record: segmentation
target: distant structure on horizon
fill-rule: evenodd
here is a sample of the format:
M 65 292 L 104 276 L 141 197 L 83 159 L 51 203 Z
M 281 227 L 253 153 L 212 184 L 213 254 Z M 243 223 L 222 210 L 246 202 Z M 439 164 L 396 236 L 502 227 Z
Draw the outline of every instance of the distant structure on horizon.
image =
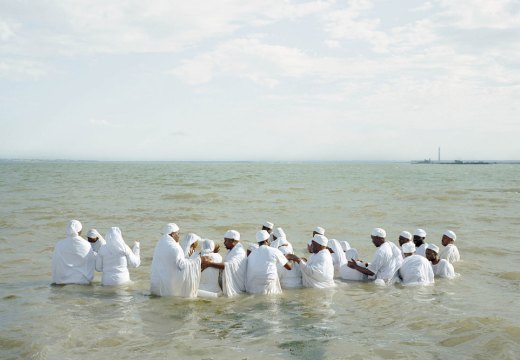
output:
M 460 165 L 481 165 L 496 164 L 496 162 L 478 161 L 464 161 L 460 160 L 446 161 L 442 162 L 441 159 L 441 149 L 439 145 L 438 150 L 438 161 L 436 162 L 431 160 L 431 158 L 422 160 L 423 161 L 415 160 L 410 163 L 415 164 L 439 164 Z

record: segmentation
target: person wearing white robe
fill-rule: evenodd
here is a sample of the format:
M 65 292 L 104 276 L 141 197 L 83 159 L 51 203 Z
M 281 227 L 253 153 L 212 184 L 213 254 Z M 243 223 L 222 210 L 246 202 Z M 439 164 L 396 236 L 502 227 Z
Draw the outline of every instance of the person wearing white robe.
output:
M 199 255 L 198 254 L 195 250 L 198 244 L 201 240 L 200 236 L 197 235 L 193 233 L 188 233 L 186 236 L 180 243 L 181 248 L 182 248 L 186 258 L 195 258 Z
M 425 251 L 428 244 L 425 240 L 426 238 L 427 233 L 422 229 L 419 228 L 414 231 L 413 237 L 413 241 L 416 248 L 416 255 L 425 256 Z
M 307 262 L 305 259 L 292 255 L 287 255 L 288 259 L 299 263 L 302 275 L 302 282 L 304 287 L 313 288 L 329 288 L 337 286 L 334 281 L 334 267 L 330 251 L 327 249 L 328 239 L 322 235 L 315 235 L 312 240 L 311 245 L 312 254 Z
M 289 271 L 291 267 L 286 258 L 279 249 L 269 246 L 269 232 L 262 230 L 255 233 L 259 248 L 252 252 L 248 258 L 247 263 L 247 272 L 246 289 L 248 293 L 255 294 L 281 294 L 282 290 L 280 284 L 277 267 L 278 264 L 286 267 Z
M 292 268 L 289 270 L 284 266 L 278 265 L 278 271 L 280 282 L 282 289 L 286 289 L 303 288 L 301 268 L 299 264 L 293 261 L 288 261 Z M 285 246 L 281 246 L 280 250 L 285 257 L 289 254 L 293 254 L 293 251 L 289 252 L 289 248 Z
M 255 250 L 259 248 L 259 247 L 257 243 L 252 243 L 254 244 L 250 244 L 246 252 L 247 257 L 249 257 L 250 254 Z
M 96 229 L 90 229 L 87 234 L 87 240 L 91 245 L 94 252 L 98 254 L 100 247 L 106 243 L 105 239 L 102 237 Z
M 209 267 L 202 270 L 200 282 L 199 287 L 199 297 L 207 294 L 207 297 L 217 297 L 222 294 L 222 290 L 219 284 L 219 277 L 220 269 Z M 201 240 L 201 248 L 200 255 L 207 258 L 213 262 L 218 263 L 222 262 L 222 257 L 219 253 L 215 253 L 215 245 L 213 241 L 208 239 Z
M 65 239 L 58 241 L 55 247 L 52 259 L 52 282 L 56 284 L 90 284 L 94 277 L 95 264 L 96 256 L 89 242 L 81 237 L 82 224 L 77 220 L 72 220 L 68 222 L 66 229 L 67 236 Z
M 441 252 L 439 255 L 441 259 L 447 260 L 450 264 L 454 264 L 456 262 L 460 261 L 460 255 L 458 249 L 454 243 L 456 239 L 456 234 L 452 231 L 446 229 L 441 240 L 442 244 L 445 248 Z
M 279 227 L 274 229 L 272 234 L 271 235 L 271 236 L 273 240 L 270 245 L 272 247 L 281 250 L 283 246 L 288 248 L 288 252 L 291 253 L 293 252 L 293 248 L 291 244 L 287 241 L 286 235 L 282 228 Z
M 360 281 L 364 281 L 368 280 L 368 275 L 365 274 L 355 269 L 349 267 L 347 262 L 340 267 L 340 277 L 345 280 Z M 351 260 L 355 261 L 358 266 L 366 268 L 369 265 L 360 260 L 359 259 L 358 251 L 354 248 L 351 248 L 345 253 L 347 261 Z
M 248 258 L 245 250 L 240 241 L 240 232 L 233 230 L 228 230 L 224 236 L 224 246 L 230 251 L 225 255 L 223 263 L 213 262 L 205 257 L 202 258 L 202 268 L 213 267 L 222 270 L 222 288 L 224 296 L 231 297 L 246 292 L 246 275 Z
M 140 246 L 139 242 L 135 242 L 131 250 L 122 237 L 121 230 L 117 227 L 112 227 L 106 235 L 106 244 L 101 247 L 96 258 L 96 271 L 102 272 L 102 285 L 120 285 L 130 282 L 130 277 L 128 269 L 129 266 L 135 268 L 139 267 L 140 263 Z
M 356 262 L 351 260 L 347 263 L 349 267 L 370 276 L 374 276 L 377 284 L 387 284 L 393 282 L 395 276 L 403 261 L 401 252 L 395 245 L 393 246 L 388 242 L 385 241 L 386 233 L 384 229 L 378 228 L 374 228 L 371 233 L 371 238 L 373 243 L 377 248 L 373 260 L 366 268 L 359 266 Z
M 430 285 L 434 283 L 434 275 L 432 267 L 429 261 L 425 257 L 415 254 L 415 245 L 411 242 L 406 242 L 402 247 L 405 258 L 398 272 L 403 285 Z
M 151 276 L 150 280 L 151 286 L 151 293 L 160 296 L 172 296 L 188 298 L 193 298 L 197 296 L 201 273 L 201 261 L 200 257 L 193 259 L 186 259 L 184 252 L 178 243 L 179 239 L 179 228 L 175 223 L 165 224 L 163 231 L 163 235 L 156 245 L 153 256 L 151 267 Z
M 449 263 L 446 259 L 440 259 L 438 253 L 439 255 L 439 248 L 433 244 L 429 244 L 426 250 L 426 257 L 432 264 L 432 266 L 435 277 L 452 279 L 456 276 L 455 271 L 453 265 Z
M 328 248 L 331 253 L 332 261 L 333 259 L 334 271 L 334 277 L 336 277 L 340 276 L 340 271 L 341 267 L 347 264 L 347 259 L 345 254 L 338 240 L 334 239 L 329 239 L 328 242 Z

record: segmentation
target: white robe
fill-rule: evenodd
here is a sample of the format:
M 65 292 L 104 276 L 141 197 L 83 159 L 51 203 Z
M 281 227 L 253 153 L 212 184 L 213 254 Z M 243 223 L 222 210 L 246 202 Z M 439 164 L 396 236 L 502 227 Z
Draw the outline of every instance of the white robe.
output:
M 199 292 L 202 290 L 210 293 L 214 293 L 216 297 L 221 294 L 222 290 L 219 284 L 219 276 L 220 270 L 216 268 L 208 267 L 202 271 L 200 281 L 199 288 Z M 217 253 L 204 253 L 203 256 L 209 257 L 212 262 L 218 263 L 222 263 L 222 256 Z
M 419 255 L 425 257 L 425 254 L 426 248 L 428 245 L 428 243 L 424 242 L 421 246 L 417 247 L 416 250 L 415 255 Z
M 347 264 L 343 264 L 340 268 L 340 277 L 345 280 L 360 281 L 364 281 L 368 280 L 368 275 L 365 274 L 355 269 L 350 268 Z M 365 263 L 361 261 L 357 260 L 356 263 L 357 265 L 362 267 L 366 267 Z
M 119 249 L 112 249 L 108 246 L 106 244 L 101 247 L 96 258 L 96 271 L 102 272 L 102 285 L 120 285 L 130 281 L 130 277 L 128 269 L 129 266 L 135 268 L 139 267 L 140 263 L 140 247 L 138 243 L 136 243 L 131 250 L 126 244 Z
M 89 242 L 76 234 L 71 234 L 65 239 L 61 240 L 56 244 L 52 260 L 52 282 L 58 284 L 90 284 L 94 277 L 96 256 Z
M 425 257 L 418 255 L 412 255 L 405 258 L 399 270 L 399 275 L 404 285 L 429 285 L 434 283 L 434 275 L 433 270 L 431 264 Z
M 301 268 L 303 286 L 310 288 L 328 288 L 336 286 L 333 279 L 334 275 L 334 267 L 330 251 L 328 249 L 324 249 L 315 254 L 311 255 L 307 263 L 303 259 L 300 263 L 300 270 Z
M 246 288 L 247 255 L 241 243 L 238 243 L 228 252 L 224 258 L 224 269 L 222 273 L 222 286 L 224 295 L 229 297 L 246 292 Z
M 331 256 L 333 261 L 334 269 L 334 277 L 336 277 L 340 276 L 340 269 L 347 263 L 347 259 L 344 251 L 341 245 L 337 240 L 333 239 L 329 239 L 328 246 L 330 248 L 335 252 L 330 254 L 332 255 Z
M 386 283 L 392 281 L 397 271 L 401 266 L 403 260 L 400 249 L 396 245 L 392 246 L 393 243 L 386 241 L 378 247 L 374 255 L 373 261 L 369 265 L 367 268 L 375 274 L 374 276 L 376 280 L 381 279 Z
M 453 264 L 456 262 L 460 261 L 460 256 L 459 252 L 457 248 L 454 244 L 449 244 L 440 252 L 439 257 L 442 259 L 446 259 L 449 263 Z
M 175 296 L 188 298 L 192 298 L 196 297 L 200 280 L 201 270 L 201 260 L 199 256 L 197 259 L 186 259 L 183 251 L 180 245 L 170 236 L 165 234 L 158 242 L 155 248 L 151 268 L 151 292 L 156 295 L 163 296 Z
M 440 260 L 436 265 L 432 265 L 433 270 L 434 274 L 436 277 L 452 279 L 456 276 L 455 273 L 453 265 L 448 262 L 448 261 L 444 259 L 440 259 Z
M 266 245 L 263 245 L 250 254 L 247 260 L 246 291 L 253 294 L 278 294 L 282 293 L 277 268 L 277 264 L 284 266 L 288 261 L 281 251 L 276 248 L 270 247 Z

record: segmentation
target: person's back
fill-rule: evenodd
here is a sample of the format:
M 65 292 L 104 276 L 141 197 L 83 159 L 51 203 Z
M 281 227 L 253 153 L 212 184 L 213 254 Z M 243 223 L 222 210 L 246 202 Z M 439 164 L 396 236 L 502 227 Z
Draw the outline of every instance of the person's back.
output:
M 169 235 L 165 234 L 161 238 L 155 247 L 151 266 L 151 276 L 150 280 L 151 284 L 151 292 L 156 295 L 163 296 L 170 296 L 174 294 L 173 283 L 173 279 L 177 261 L 182 257 L 184 257 L 181 247 L 172 239 L 168 239 Z
M 262 245 L 250 254 L 247 261 L 246 284 L 246 288 L 249 293 L 259 293 L 268 294 L 281 293 L 281 289 L 278 276 L 277 264 L 285 265 L 288 261 L 279 250 L 266 245 Z
M 345 280 L 358 281 L 364 281 L 368 280 L 368 276 L 361 272 L 351 268 L 349 268 L 347 264 L 343 264 L 340 268 L 340 277 Z M 366 268 L 366 264 L 358 259 L 359 256 L 356 248 L 349 248 L 345 254 L 347 260 L 354 260 L 358 265 Z
M 280 264 L 277 266 L 280 283 L 282 289 L 299 288 L 303 287 L 301 270 L 299 264 L 293 261 L 289 261 L 291 268 L 290 270 L 286 268 Z M 289 248 L 283 246 L 279 248 L 283 255 L 292 254 Z
M 375 274 L 375 279 L 381 279 L 386 282 L 392 280 L 395 274 L 399 268 L 401 264 L 400 260 L 402 260 L 400 253 L 400 249 L 398 255 L 394 250 L 392 246 L 389 242 L 385 242 L 377 248 L 375 253 L 374 258 L 367 268 Z
M 430 262 L 424 257 L 420 255 L 414 255 L 406 256 L 399 270 L 399 274 L 401 278 L 404 285 L 428 285 L 434 283 L 434 276 L 432 267 Z
M 71 220 L 67 226 L 67 238 L 61 240 L 56 244 L 52 260 L 52 282 L 56 284 L 90 284 L 94 277 L 95 261 L 95 254 L 90 244 L 80 236 L 82 226 L 80 222 L 76 220 Z
M 434 265 L 432 263 L 432 266 L 435 277 L 446 278 L 451 279 L 455 277 L 456 276 L 453 265 L 450 263 L 445 259 L 440 259 L 438 263 Z
M 217 296 L 223 292 L 219 284 L 219 276 L 220 270 L 216 268 L 209 267 L 204 269 L 201 273 L 201 277 L 199 285 L 199 297 L 201 293 L 201 289 L 203 291 L 209 292 Z M 222 256 L 219 254 L 214 252 L 215 248 L 214 241 L 207 239 L 201 240 L 201 249 L 200 256 L 204 256 L 209 258 L 213 262 L 218 263 L 222 263 Z

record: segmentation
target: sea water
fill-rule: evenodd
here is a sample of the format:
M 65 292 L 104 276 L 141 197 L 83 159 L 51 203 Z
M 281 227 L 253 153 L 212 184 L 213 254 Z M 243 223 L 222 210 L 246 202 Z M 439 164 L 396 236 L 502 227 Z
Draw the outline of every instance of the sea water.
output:
M 0 359 L 253 359 L 404 359 L 429 358 L 514 359 L 520 357 L 520 268 L 520 165 L 418 165 L 398 163 L 141 163 L 1 161 L 0 170 Z M 297 254 L 305 255 L 305 245 L 315 226 L 323 226 L 328 237 L 347 241 L 369 262 L 375 250 L 368 235 L 374 226 L 387 230 L 388 240 L 396 242 L 401 230 L 426 229 L 428 241 L 439 245 L 444 229 L 455 230 L 462 261 L 454 265 L 459 277 L 453 280 L 438 279 L 431 287 L 382 286 L 337 280 L 337 288 L 330 290 L 297 289 L 284 291 L 280 296 L 245 295 L 232 298 L 190 300 L 150 297 L 149 278 L 153 250 L 165 223 L 174 222 L 181 227 L 181 237 L 190 231 L 221 244 L 225 230 L 238 229 L 247 247 L 265 219 L 284 229 Z M 83 223 L 84 235 L 89 228 L 97 228 L 103 235 L 110 226 L 119 226 L 128 245 L 141 241 L 141 267 L 129 270 L 134 283 L 121 287 L 102 287 L 98 273 L 92 286 L 51 286 L 51 257 L 56 242 L 65 236 L 65 224 L 74 217 Z

